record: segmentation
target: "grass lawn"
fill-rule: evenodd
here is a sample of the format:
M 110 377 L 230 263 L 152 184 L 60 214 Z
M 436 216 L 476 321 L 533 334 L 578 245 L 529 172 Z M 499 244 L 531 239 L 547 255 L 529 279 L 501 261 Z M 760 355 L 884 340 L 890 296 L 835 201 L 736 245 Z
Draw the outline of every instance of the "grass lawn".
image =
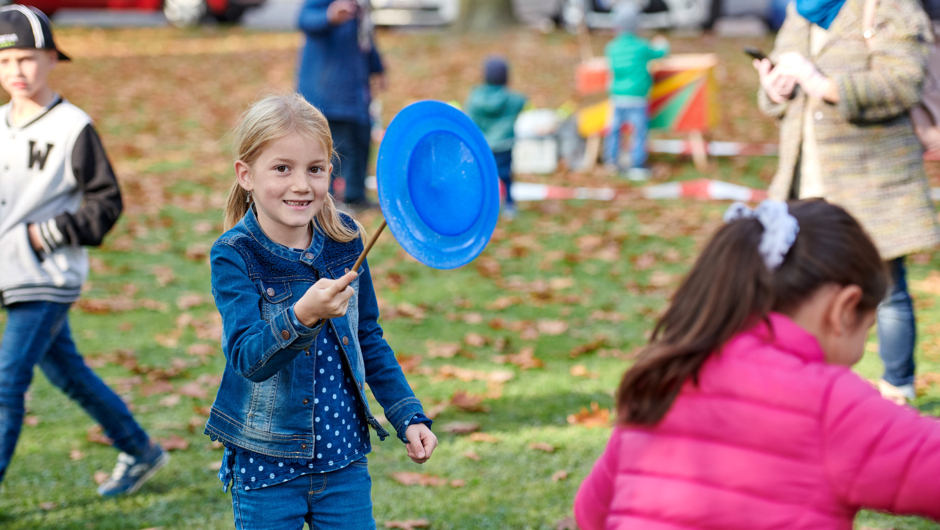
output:
M 91 251 L 92 273 L 82 300 L 71 314 L 71 326 L 80 348 L 99 373 L 131 403 L 138 419 L 154 436 L 178 446 L 170 465 L 132 497 L 104 501 L 95 494 L 95 478 L 113 467 L 116 452 L 94 440 L 93 422 L 38 374 L 29 393 L 28 420 L 0 495 L 0 528 L 9 529 L 232 528 L 231 504 L 215 475 L 223 451 L 201 432 L 225 362 L 219 347 L 219 319 L 209 292 L 208 248 L 221 231 L 221 206 L 233 177 L 223 138 L 239 111 L 264 90 L 292 87 L 298 35 L 246 32 L 236 28 L 206 28 L 183 32 L 170 29 L 99 30 L 65 29 L 56 38 L 75 60 L 54 72 L 52 85 L 94 117 L 124 188 L 127 211 L 102 248 Z M 612 202 L 525 203 L 515 222 L 501 222 L 491 244 L 475 263 L 452 272 L 429 269 L 409 258 L 387 232 L 369 256 L 387 338 L 409 371 L 409 380 L 427 409 L 438 408 L 435 428 L 442 443 L 431 461 L 420 468 L 409 461 L 400 442 L 374 439 L 371 470 L 377 523 L 426 518 L 433 529 L 551 529 L 568 514 L 576 489 L 605 445 L 610 429 L 569 423 L 568 417 L 596 405 L 600 411 L 611 408 L 614 387 L 707 236 L 719 225 L 725 203 L 632 200 Z M 382 97 L 386 122 L 408 101 L 425 98 L 463 100 L 487 53 L 505 52 L 514 66 L 513 83 L 539 106 L 555 107 L 573 98 L 572 70 L 579 59 L 577 43 L 568 35 L 519 31 L 499 37 L 454 37 L 423 33 L 381 33 L 392 89 Z M 768 39 L 716 40 L 709 37 L 674 38 L 675 51 L 713 50 L 721 55 L 722 119 L 715 138 L 774 142 L 776 127 L 757 113 L 753 95 L 757 83 L 740 48 L 747 43 L 770 49 Z M 919 311 L 919 408 L 940 416 L 940 307 L 939 254 L 920 254 L 910 260 L 910 279 Z M 707 176 L 757 187 L 767 186 L 777 159 L 741 158 L 715 161 Z M 940 525 L 917 519 L 866 513 L 859 517 L 858 528 L 937 529 Z M 684 157 L 654 156 L 655 176 L 660 181 L 702 177 Z M 628 186 L 602 174 L 559 174 L 518 179 L 562 184 Z M 390 475 L 402 471 L 422 472 L 448 481 L 443 486 L 403 486 Z M 865 378 L 878 378 L 880 368 L 873 336 L 858 370 Z M 443 427 L 457 421 L 477 423 L 482 435 L 447 434 Z M 381 219 L 371 212 L 361 219 L 372 230 Z M 521 365 L 499 363 L 498 356 L 514 354 Z M 594 36 L 595 51 L 602 47 L 604 36 Z

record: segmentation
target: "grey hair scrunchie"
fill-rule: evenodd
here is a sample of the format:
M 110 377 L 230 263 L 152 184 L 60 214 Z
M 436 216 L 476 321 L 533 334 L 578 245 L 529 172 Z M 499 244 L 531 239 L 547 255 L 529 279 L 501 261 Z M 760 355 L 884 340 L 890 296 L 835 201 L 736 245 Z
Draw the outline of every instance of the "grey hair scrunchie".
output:
M 775 271 L 782 263 L 786 255 L 792 247 L 800 230 L 796 218 L 791 215 L 785 202 L 773 200 L 765 200 L 755 209 L 751 209 L 743 203 L 737 201 L 731 205 L 724 215 L 724 221 L 727 223 L 742 219 L 753 218 L 758 220 L 764 228 L 758 251 L 769 270 Z

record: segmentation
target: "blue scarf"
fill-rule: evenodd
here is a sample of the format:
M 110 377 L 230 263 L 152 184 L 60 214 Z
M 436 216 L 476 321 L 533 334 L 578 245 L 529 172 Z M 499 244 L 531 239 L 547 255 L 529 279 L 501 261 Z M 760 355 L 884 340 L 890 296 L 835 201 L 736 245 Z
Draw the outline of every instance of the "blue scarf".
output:
M 837 16 L 846 0 L 796 0 L 796 8 L 799 14 L 811 22 L 825 29 L 829 29 L 832 22 Z

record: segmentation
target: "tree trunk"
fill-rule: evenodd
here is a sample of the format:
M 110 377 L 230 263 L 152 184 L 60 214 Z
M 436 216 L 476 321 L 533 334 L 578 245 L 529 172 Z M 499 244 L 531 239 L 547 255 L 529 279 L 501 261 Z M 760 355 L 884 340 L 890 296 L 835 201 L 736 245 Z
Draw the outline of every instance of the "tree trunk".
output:
M 512 0 L 460 0 L 460 15 L 456 25 L 459 30 L 466 32 L 489 32 L 506 28 L 517 23 L 512 6 Z

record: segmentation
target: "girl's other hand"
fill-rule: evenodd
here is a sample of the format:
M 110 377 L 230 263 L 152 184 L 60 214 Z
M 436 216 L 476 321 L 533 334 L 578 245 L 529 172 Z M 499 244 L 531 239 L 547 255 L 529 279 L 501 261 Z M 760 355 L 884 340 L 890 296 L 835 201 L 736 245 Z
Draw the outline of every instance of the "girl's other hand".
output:
M 358 275 L 355 271 L 351 271 L 338 279 L 334 280 L 323 278 L 319 280 L 307 290 L 305 294 L 295 303 L 294 310 L 296 316 L 305 326 L 312 327 L 318 320 L 345 316 L 349 302 L 354 292 L 349 285 Z
M 350 20 L 356 16 L 358 9 L 357 3 L 353 0 L 336 0 L 329 5 L 327 9 L 327 18 L 331 25 L 340 25 Z
M 775 103 L 783 103 L 791 97 L 795 88 L 797 81 L 795 77 L 786 73 L 786 69 L 775 68 L 769 59 L 755 60 L 751 63 L 758 70 L 761 85 L 768 97 Z
M 406 429 L 405 436 L 409 442 L 406 445 L 408 455 L 415 463 L 422 464 L 428 460 L 431 456 L 438 443 L 437 437 L 426 424 L 421 423 L 411 425 Z

